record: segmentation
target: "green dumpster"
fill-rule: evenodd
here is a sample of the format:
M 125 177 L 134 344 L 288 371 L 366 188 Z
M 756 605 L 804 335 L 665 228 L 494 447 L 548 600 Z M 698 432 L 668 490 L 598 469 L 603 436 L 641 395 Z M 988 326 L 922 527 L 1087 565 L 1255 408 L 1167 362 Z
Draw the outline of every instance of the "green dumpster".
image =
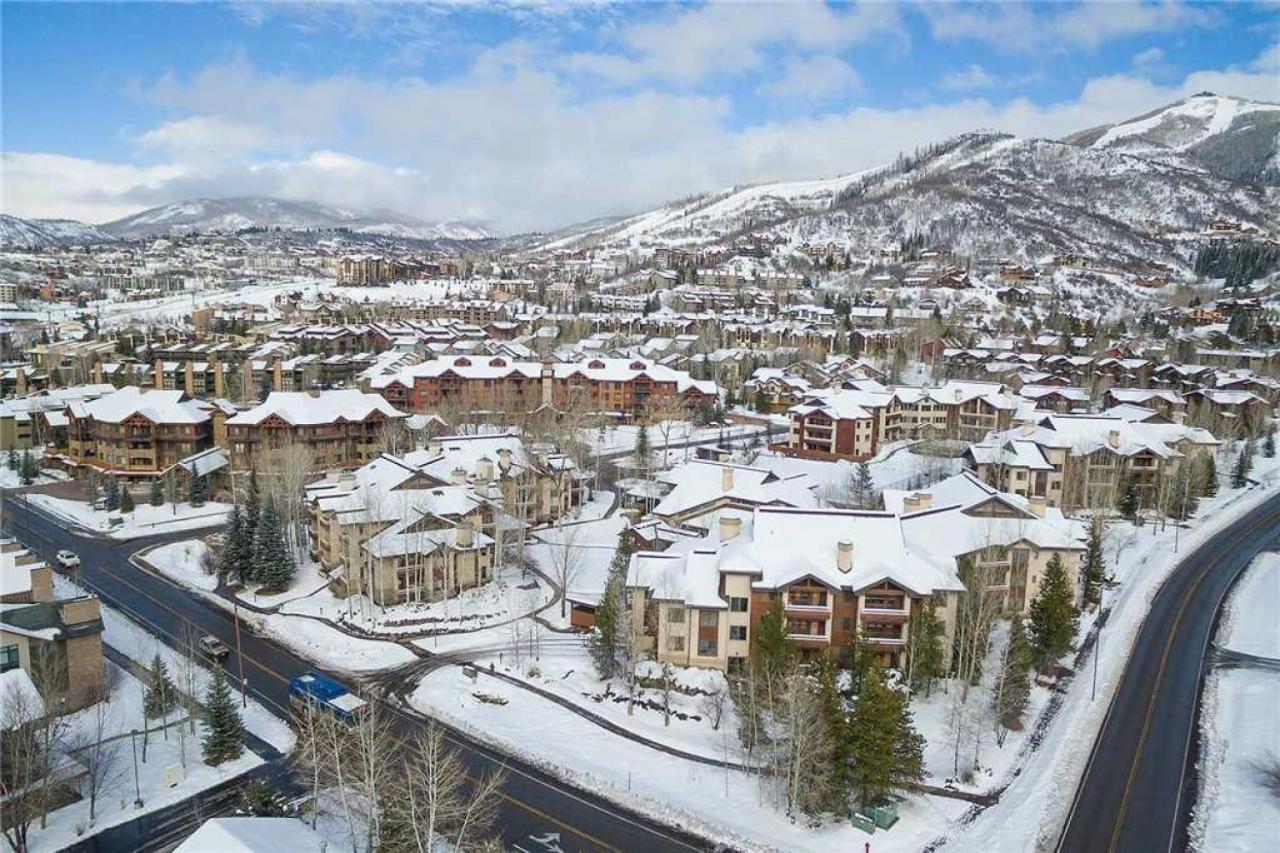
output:
M 876 827 L 887 830 L 893 826 L 898 820 L 897 808 L 896 803 L 886 800 L 864 809 L 866 816 L 872 819 Z
M 875 821 L 871 818 L 860 813 L 853 813 L 850 818 L 852 826 L 869 834 L 874 834 L 876 827 Z

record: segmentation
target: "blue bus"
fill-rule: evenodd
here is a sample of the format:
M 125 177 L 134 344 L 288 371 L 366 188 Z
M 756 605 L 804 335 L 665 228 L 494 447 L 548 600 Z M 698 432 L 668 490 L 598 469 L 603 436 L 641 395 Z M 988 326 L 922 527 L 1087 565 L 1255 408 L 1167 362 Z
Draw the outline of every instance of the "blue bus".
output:
M 289 688 L 289 700 L 291 707 L 300 712 L 322 709 L 347 725 L 355 725 L 367 710 L 368 703 L 334 680 L 318 673 L 310 671 L 303 675 L 291 678 Z

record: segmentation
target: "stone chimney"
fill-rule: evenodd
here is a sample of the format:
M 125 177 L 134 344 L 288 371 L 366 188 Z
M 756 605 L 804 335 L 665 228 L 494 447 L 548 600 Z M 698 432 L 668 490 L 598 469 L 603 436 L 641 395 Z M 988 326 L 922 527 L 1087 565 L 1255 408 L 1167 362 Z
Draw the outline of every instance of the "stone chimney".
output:
M 464 520 L 456 529 L 456 544 L 461 548 L 471 548 L 474 544 L 474 531 L 470 522 Z
M 719 520 L 719 536 L 721 542 L 726 542 L 736 537 L 741 533 L 742 521 L 740 518 L 731 516 L 721 516 Z
M 927 491 L 923 492 L 918 492 L 917 495 L 918 508 L 921 510 L 926 510 L 932 508 L 932 493 Z
M 157 359 L 153 364 L 153 387 L 156 389 L 164 389 L 164 373 L 163 362 Z
M 1047 506 L 1046 497 L 1034 495 L 1028 498 L 1029 502 L 1029 508 L 1032 513 L 1039 517 L 1043 517 Z
M 465 469 L 460 467 L 457 467 L 452 470 L 451 474 L 452 482 L 457 485 L 465 485 L 467 481 L 467 473 Z
M 1109 432 L 1108 441 L 1109 445 L 1113 448 L 1119 448 L 1120 444 L 1120 431 L 1114 429 Z
M 722 490 L 727 492 L 733 489 L 734 485 L 734 470 L 730 467 L 722 467 Z
M 907 514 L 914 513 L 920 509 L 918 495 L 913 493 L 904 497 L 903 502 L 903 514 Z
M 194 365 L 192 361 L 188 359 L 184 365 L 184 389 L 186 394 L 190 397 L 196 396 L 194 369 Z
M 210 362 L 210 366 L 214 373 L 214 393 L 215 397 L 222 398 L 226 396 L 226 379 L 222 363 L 219 360 L 215 359 Z
M 837 567 L 843 573 L 847 573 L 852 570 L 853 558 L 853 543 L 849 540 L 840 540 L 837 544 Z
M 476 472 L 478 478 L 483 481 L 488 481 L 493 479 L 494 473 L 494 462 L 486 456 L 477 459 Z

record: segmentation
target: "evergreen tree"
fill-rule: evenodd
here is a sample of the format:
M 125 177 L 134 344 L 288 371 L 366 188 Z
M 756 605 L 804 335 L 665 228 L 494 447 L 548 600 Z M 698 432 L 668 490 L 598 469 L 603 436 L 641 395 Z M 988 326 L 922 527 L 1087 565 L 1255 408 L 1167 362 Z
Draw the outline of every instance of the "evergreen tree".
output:
M 133 512 L 135 507 L 135 503 L 131 493 L 127 487 L 122 487 L 119 492 L 119 510 L 123 513 Z
M 626 610 L 625 583 L 631 555 L 634 549 L 634 540 L 630 528 L 623 528 L 619 534 L 617 546 L 607 577 L 605 589 L 595 613 L 595 629 L 590 640 L 590 649 L 594 663 L 601 678 L 608 679 L 617 674 L 618 665 L 617 654 L 621 639 L 620 632 L 630 614 Z
M 244 529 L 250 537 L 255 533 L 261 511 L 260 501 L 261 497 L 255 468 L 251 470 L 248 486 L 244 501 Z
M 162 480 L 158 478 L 152 481 L 150 489 L 150 505 L 158 507 L 164 505 L 164 493 Z
M 87 477 L 85 481 L 87 495 L 90 506 L 95 506 L 100 496 L 100 490 L 99 477 L 96 470 L 90 469 Z
M 206 731 L 202 746 L 202 752 L 205 763 L 214 766 L 239 757 L 243 751 L 244 728 L 224 672 L 221 668 L 216 668 L 205 698 L 206 714 Z
M 144 696 L 144 713 L 150 719 L 160 717 L 172 711 L 177 704 L 178 698 L 176 689 L 168 675 L 167 668 L 158 653 L 154 656 L 148 675 L 148 681 Z
M 1027 636 L 1021 618 L 1015 615 L 1011 621 L 1009 640 L 1002 667 L 993 697 L 993 710 L 1001 726 L 1010 730 L 1020 730 L 1029 698 L 1030 688 L 1028 669 L 1030 665 L 1030 653 Z
M 113 511 L 119 508 L 119 497 L 120 491 L 117 479 L 114 474 L 109 474 L 107 478 L 107 483 L 105 491 L 105 508 L 109 511 Z
M 753 404 L 756 412 L 763 414 L 767 414 L 770 410 L 771 406 L 770 398 L 763 388 L 758 388 L 755 393 Z
M 761 617 L 753 642 L 754 670 L 767 678 L 787 670 L 796 657 L 796 650 L 787 636 L 787 625 L 781 597 L 772 600 L 769 608 Z
M 20 480 L 22 485 L 31 485 L 39 472 L 39 467 L 29 450 L 24 450 L 21 458 L 20 467 Z
M 862 509 L 870 509 L 877 501 L 871 469 L 866 461 L 862 461 L 857 464 L 854 475 L 852 488 L 855 507 Z
M 289 804 L 288 797 L 274 790 L 263 779 L 253 779 L 244 788 L 236 814 L 258 817 L 289 817 Z
M 292 581 L 296 570 L 293 556 L 285 540 L 283 530 L 273 501 L 268 500 L 263 508 L 253 540 L 253 577 L 267 590 L 285 590 Z
M 9 470 L 18 471 L 19 469 L 20 463 L 16 447 L 11 447 L 8 452 L 6 466 Z
M 1255 451 L 1253 438 L 1250 437 L 1241 451 L 1232 470 L 1231 483 L 1231 488 L 1243 488 L 1248 485 L 1248 476 L 1252 468 L 1253 458 Z
M 1263 455 L 1267 458 L 1274 458 L 1276 455 L 1275 432 L 1273 427 L 1266 435 L 1263 442 Z
M 945 673 L 945 664 L 942 640 L 944 626 L 938 617 L 934 598 L 930 596 L 925 599 L 919 612 L 910 620 L 908 646 L 911 690 L 923 689 L 928 697 L 934 680 Z
M 202 506 L 207 499 L 208 495 L 208 486 L 206 477 L 201 474 L 197 474 L 190 477 L 188 483 L 188 502 L 194 507 Z
M 1085 556 L 1081 571 L 1084 588 L 1084 602 L 1089 603 L 1096 603 L 1100 601 L 1102 588 L 1105 576 L 1105 559 L 1103 551 L 1103 519 L 1099 516 L 1094 516 L 1090 522 Z
M 1216 456 L 1211 452 L 1200 455 L 1198 489 L 1201 495 L 1207 497 L 1214 497 L 1218 491 L 1218 476 L 1216 466 Z
M 1032 601 L 1029 610 L 1031 640 L 1037 662 L 1041 668 L 1071 650 L 1078 623 L 1078 613 L 1074 604 L 1074 597 L 1060 555 L 1055 553 L 1047 565 L 1038 593 Z
M 823 810 L 837 814 L 847 814 L 853 781 L 853 772 L 851 750 L 850 716 L 845 699 L 839 690 L 839 666 L 834 657 L 828 654 L 820 658 L 815 665 L 816 687 L 823 728 L 822 737 L 829 747 L 832 771 Z
M 1191 460 L 1184 460 L 1179 466 L 1173 481 L 1165 495 L 1165 514 L 1176 520 L 1185 520 L 1198 510 L 1197 476 Z
M 1141 494 L 1137 483 L 1131 479 L 1126 479 L 1117 506 L 1120 513 L 1125 519 L 1132 521 L 1136 519 L 1141 506 Z
M 642 472 L 648 473 L 652 453 L 648 433 L 647 423 L 641 422 L 637 434 L 634 452 L 636 463 Z
M 906 694 L 889 688 L 885 683 L 880 670 L 877 666 L 868 672 L 856 701 L 849 725 L 849 750 L 852 762 L 851 783 L 858 802 L 865 806 L 876 803 L 895 791 L 923 779 L 923 738 L 915 731 Z
M 238 505 L 233 507 L 223 531 L 221 551 L 219 555 L 218 572 L 221 581 L 225 583 L 234 582 L 242 586 L 252 579 L 252 540 L 245 528 L 243 516 Z

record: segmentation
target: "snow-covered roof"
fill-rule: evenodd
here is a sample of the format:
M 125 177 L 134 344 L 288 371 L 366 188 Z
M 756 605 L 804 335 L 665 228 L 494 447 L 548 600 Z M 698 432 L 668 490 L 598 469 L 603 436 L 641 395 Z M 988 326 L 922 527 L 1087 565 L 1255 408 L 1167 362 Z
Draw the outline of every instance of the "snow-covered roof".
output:
M 227 419 L 227 425 L 256 425 L 272 416 L 276 416 L 295 426 L 326 424 L 341 421 L 356 422 L 363 421 L 377 411 L 389 418 L 408 417 L 377 394 L 367 394 L 355 389 L 341 389 L 310 392 L 272 392 L 262 404 Z
M 817 484 L 804 474 L 781 477 L 766 469 L 701 460 L 696 460 L 676 466 L 656 478 L 672 488 L 653 510 L 655 515 L 667 517 L 678 516 L 719 501 L 748 506 L 777 505 L 796 507 L 812 507 L 819 503 L 813 492 Z
M 119 423 L 137 414 L 157 424 L 197 424 L 206 422 L 211 418 L 205 407 L 195 401 L 187 399 L 184 392 L 176 390 L 141 389 L 135 386 L 126 386 L 102 397 L 85 403 L 73 402 L 69 406 L 78 417 L 88 416 L 99 422 L 108 423 Z
M 175 853 L 277 853 L 283 851 L 302 853 L 325 850 L 327 846 L 325 839 L 298 818 L 239 817 L 210 818 L 175 849 Z

